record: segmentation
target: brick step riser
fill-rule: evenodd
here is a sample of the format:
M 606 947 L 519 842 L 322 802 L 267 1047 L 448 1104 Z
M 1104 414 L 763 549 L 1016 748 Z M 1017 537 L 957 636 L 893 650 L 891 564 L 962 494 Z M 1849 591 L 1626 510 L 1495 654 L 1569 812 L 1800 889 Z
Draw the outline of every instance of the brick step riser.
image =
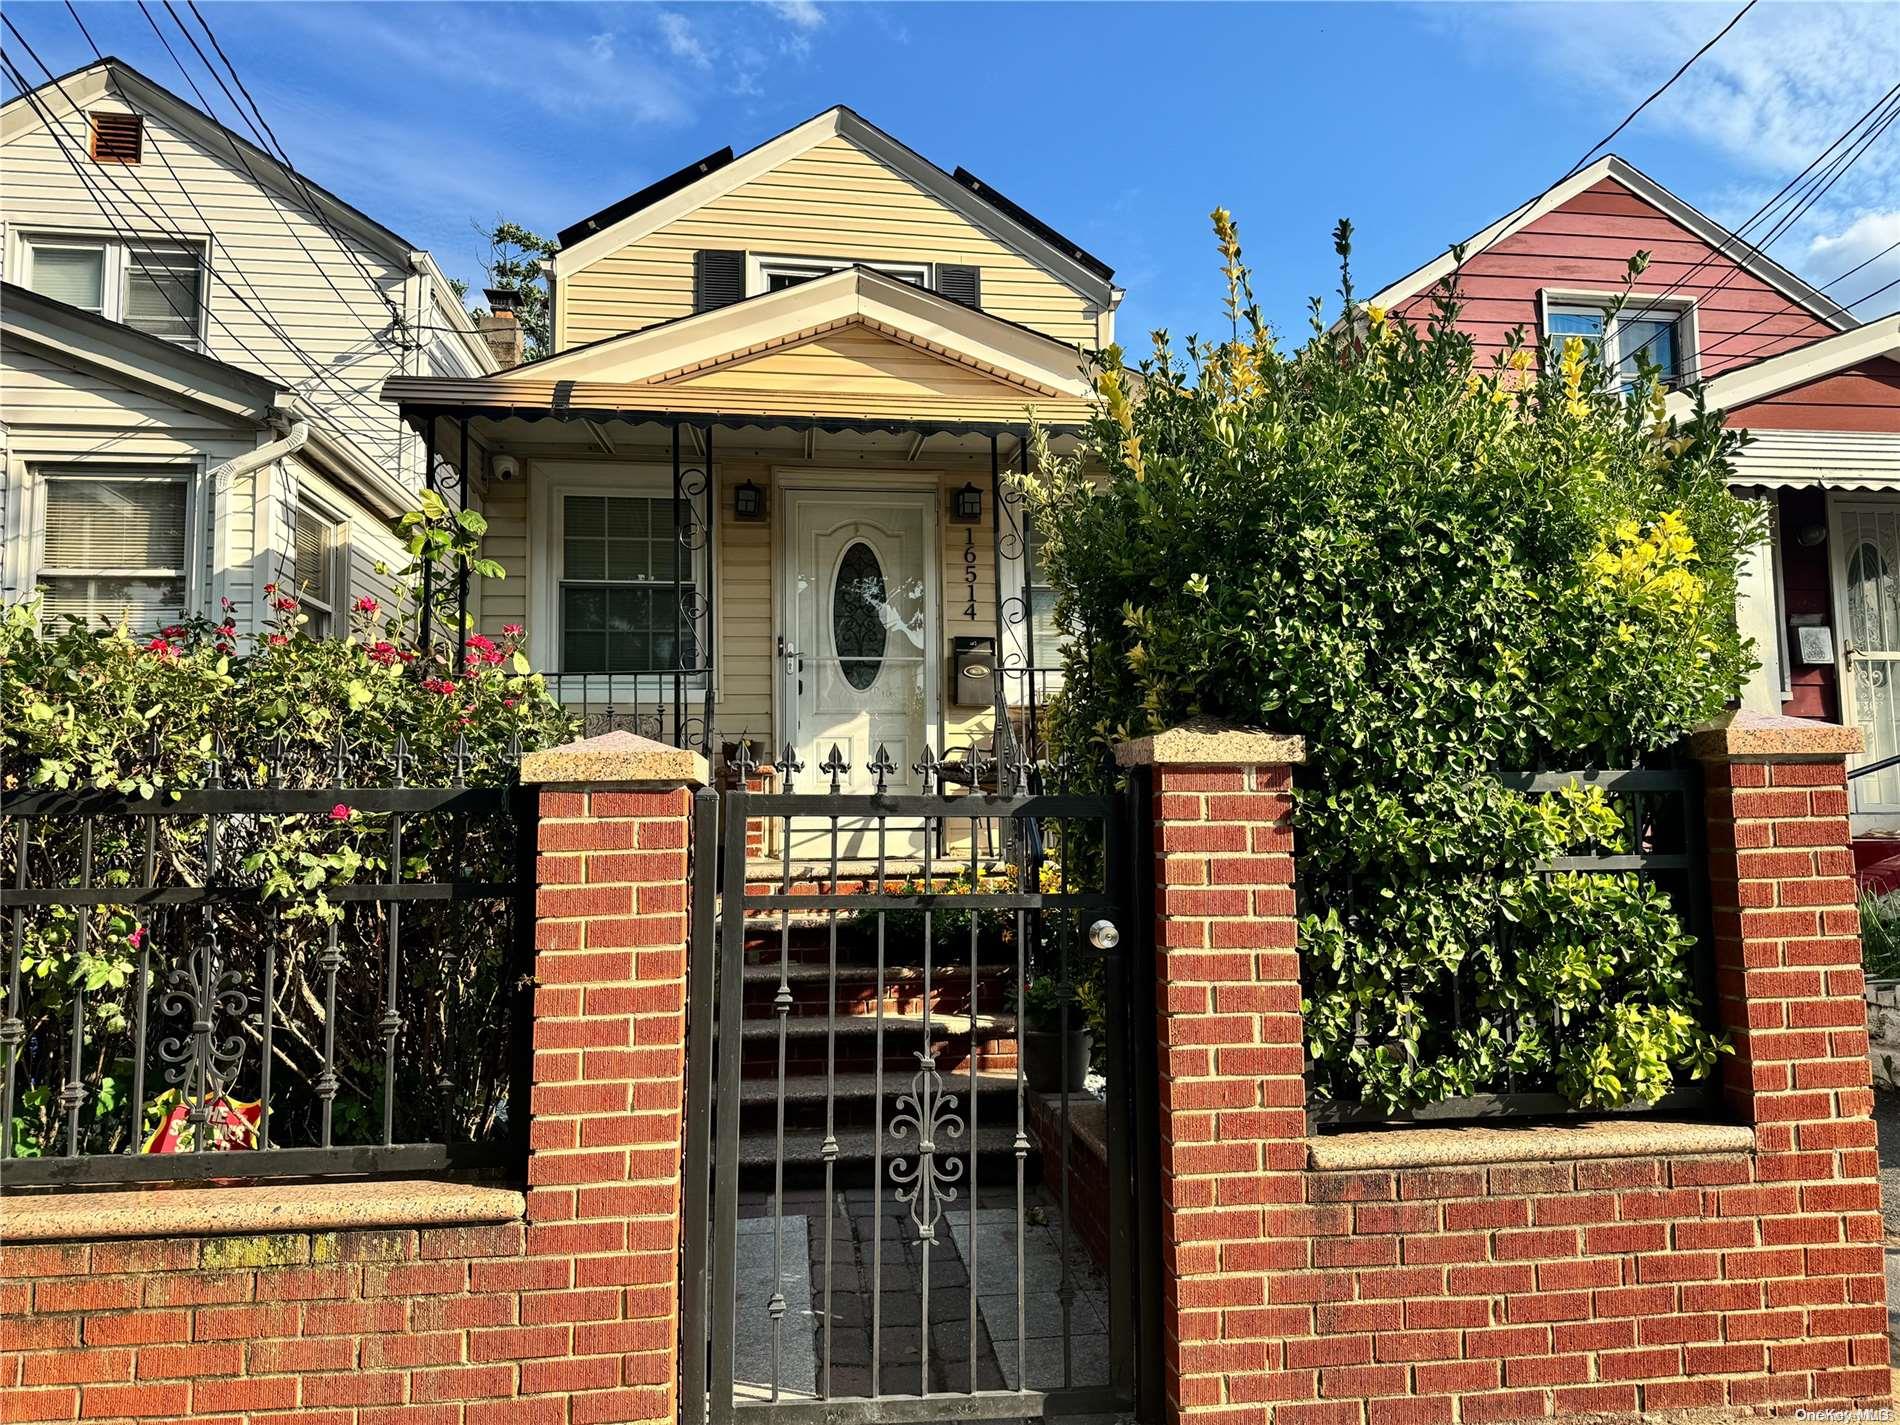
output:
M 834 1005 L 838 1017 L 873 1018 L 880 1004 L 874 979 L 869 983 L 839 984 L 834 991 L 818 981 L 791 982 L 792 1005 L 788 1016 L 799 1019 L 825 1018 Z M 954 981 L 947 984 L 933 984 L 927 1001 L 933 1013 L 968 1015 L 973 1007 L 967 981 Z M 770 1019 L 776 1012 L 777 986 L 769 983 L 748 984 L 743 1001 L 744 1018 L 751 1020 Z M 921 1016 L 927 999 L 918 987 L 886 987 L 882 1002 L 885 1014 Z M 976 1006 L 982 1014 L 1006 1011 L 1013 998 L 1008 985 L 982 980 L 977 987 Z
M 787 1040 L 787 1077 L 823 1077 L 827 1071 L 825 1040 L 820 1037 L 809 1040 Z M 831 1064 L 835 1073 L 873 1073 L 878 1061 L 869 1041 L 852 1042 L 840 1041 Z M 777 1074 L 777 1042 L 768 1040 L 748 1044 L 741 1060 L 741 1076 L 748 1079 L 770 1078 Z M 976 1047 L 976 1066 L 980 1072 L 1014 1072 L 1018 1058 L 1014 1038 L 991 1041 Z M 905 1082 L 918 1070 L 916 1038 L 902 1044 L 887 1036 L 884 1069 L 887 1079 L 900 1075 Z M 946 1077 L 970 1071 L 971 1048 L 967 1040 L 940 1042 L 933 1057 L 938 1072 Z

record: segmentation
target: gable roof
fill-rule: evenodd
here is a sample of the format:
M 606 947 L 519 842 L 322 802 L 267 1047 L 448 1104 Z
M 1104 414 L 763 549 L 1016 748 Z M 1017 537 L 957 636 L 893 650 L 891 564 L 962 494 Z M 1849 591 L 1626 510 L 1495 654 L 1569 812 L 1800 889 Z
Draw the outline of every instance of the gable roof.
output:
M 845 106 L 839 104 L 735 157 L 724 149 L 607 207 L 593 217 L 562 231 L 561 247 L 552 260 L 556 280 L 720 197 L 829 138 L 841 136 L 856 144 L 1003 244 L 1018 251 L 1096 303 L 1110 307 L 1115 296 L 1112 269 L 1006 199 L 952 175 Z
M 874 421 L 889 426 L 1022 426 L 1032 405 L 1052 425 L 1076 424 L 1089 417 L 1091 393 L 1080 352 L 1049 337 L 865 267 L 853 267 L 741 302 L 602 340 L 490 376 L 464 380 L 394 375 L 383 386 L 383 399 L 412 406 L 655 415 L 695 413 L 763 421 Z M 836 359 L 838 342 L 853 343 L 858 353 L 887 346 L 916 373 L 945 368 L 941 383 L 926 375 L 903 391 L 894 380 L 789 382 L 735 379 L 747 363 L 810 347 Z
M 1618 155 L 1608 154 L 1473 234 L 1463 245 L 1467 259 L 1509 237 L 1604 180 L 1612 180 L 1668 216 L 1736 264 L 1837 330 L 1849 330 L 1858 325 L 1847 309 L 1667 189 Z M 1390 308 L 1431 288 L 1454 270 L 1457 261 L 1449 249 L 1378 291 L 1366 304 Z
M 454 301 L 446 279 L 431 254 L 256 145 L 182 97 L 111 54 L 49 80 L 28 92 L 56 121 L 112 94 L 138 112 L 158 116 L 219 159 L 234 149 L 259 182 L 292 207 L 317 209 L 320 217 L 393 264 L 423 274 L 451 298 L 441 304 L 475 361 L 492 369 L 494 356 L 459 302 Z M 26 93 L 0 104 L 0 144 L 9 143 L 43 121 Z

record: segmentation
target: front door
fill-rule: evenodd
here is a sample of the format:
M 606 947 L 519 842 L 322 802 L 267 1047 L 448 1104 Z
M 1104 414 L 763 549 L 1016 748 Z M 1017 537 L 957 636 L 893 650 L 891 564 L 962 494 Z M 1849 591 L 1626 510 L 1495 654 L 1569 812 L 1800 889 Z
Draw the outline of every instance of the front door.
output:
M 781 652 L 783 706 L 789 710 L 790 740 L 805 768 L 795 785 L 808 789 L 831 786 L 823 767 L 834 750 L 849 767 L 838 777 L 841 792 L 870 792 L 877 782 L 869 767 L 881 746 L 896 771 L 888 777 L 893 791 L 913 787 L 912 765 L 923 753 L 936 700 L 937 668 L 930 655 L 936 616 L 930 557 L 935 526 L 934 494 L 923 492 L 792 491 L 786 496 L 789 518 Z
M 1900 501 L 1835 502 L 1833 541 L 1845 676 L 1843 682 L 1844 721 L 1863 730 L 1866 751 L 1852 761 L 1863 764 L 1900 754 Z M 1852 781 L 1854 813 L 1886 816 L 1900 814 L 1900 767 Z

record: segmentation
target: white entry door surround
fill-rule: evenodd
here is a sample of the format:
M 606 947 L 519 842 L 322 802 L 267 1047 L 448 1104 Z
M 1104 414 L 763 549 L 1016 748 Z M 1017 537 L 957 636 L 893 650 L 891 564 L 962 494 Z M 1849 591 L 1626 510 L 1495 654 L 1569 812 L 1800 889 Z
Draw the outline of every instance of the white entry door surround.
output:
M 835 747 L 849 769 L 839 777 L 840 791 L 874 791 L 876 778 L 867 769 L 881 745 L 896 768 L 890 784 L 905 788 L 939 718 L 940 651 L 938 600 L 937 502 L 935 490 L 897 489 L 789 488 L 780 493 L 784 513 L 778 629 L 781 741 L 789 741 L 806 767 L 798 782 L 808 788 L 830 785 L 822 767 Z
M 1832 499 L 1831 547 L 1838 626 L 1843 722 L 1862 729 L 1866 751 L 1850 761 L 1863 764 L 1900 754 L 1900 499 Z M 1882 827 L 1900 828 L 1900 767 L 1850 782 L 1852 811 L 1860 818 L 1878 818 Z

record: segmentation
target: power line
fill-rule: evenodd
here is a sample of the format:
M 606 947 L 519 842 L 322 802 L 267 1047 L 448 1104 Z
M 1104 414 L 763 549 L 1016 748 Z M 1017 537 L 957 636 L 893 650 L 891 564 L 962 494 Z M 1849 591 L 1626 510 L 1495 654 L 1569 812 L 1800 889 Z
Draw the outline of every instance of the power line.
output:
M 313 217 L 388 310 L 399 330 L 406 324 L 407 317 L 387 295 L 351 245 L 347 243 L 329 220 L 320 203 L 291 163 L 287 153 L 278 142 L 231 62 L 225 55 L 202 15 L 191 5 L 192 12 L 217 51 L 263 127 L 262 134 L 246 114 L 179 16 L 171 0 L 162 0 L 167 11 L 236 112 L 239 118 L 258 140 L 261 148 L 283 165 L 287 176 L 302 196 Z
M 182 310 L 158 275 L 133 246 L 141 243 L 149 256 L 157 257 L 157 245 L 123 226 L 106 194 L 74 156 L 62 127 L 41 101 L 38 93 L 11 59 L 0 53 L 0 64 L 43 124 L 61 154 L 104 217 L 114 236 L 125 246 L 127 256 L 152 283 L 155 291 L 177 318 L 196 332 L 200 313 Z M 271 380 L 292 391 L 304 383 L 287 379 L 253 348 L 216 311 L 207 307 L 204 312 L 223 329 L 233 345 L 243 351 Z M 360 417 L 367 414 L 347 389 L 337 387 L 324 370 L 293 344 L 292 350 L 312 365 L 313 376 L 330 384 L 343 397 L 343 404 Z M 43 70 L 52 75 L 8 17 L 0 13 L 0 23 L 4 23 Z M 164 232 L 164 223 L 155 221 L 135 199 L 121 190 L 121 194 L 145 219 Z M 56 77 L 51 83 L 76 113 L 81 110 Z M 227 280 L 227 289 L 261 321 L 265 320 Z
M 360 394 L 329 376 L 327 369 L 330 363 L 320 361 L 298 343 L 268 309 L 267 303 L 240 263 L 234 268 L 256 302 L 247 301 L 221 270 L 206 262 L 205 269 L 248 309 L 278 342 L 312 371 L 311 379 L 325 382 L 333 395 L 340 396 L 351 414 L 374 423 L 381 418 L 381 411 L 356 404 Z M 159 158 L 179 192 L 209 236 L 214 229 L 155 134 L 146 131 L 146 146 Z M 163 232 L 164 204 L 136 170 L 127 166 L 124 171 L 158 210 L 159 226 Z M 102 52 L 67 0 L 67 7 L 97 59 L 105 60 Z M 146 220 L 152 220 L 153 214 L 129 194 L 123 194 Z M 188 246 L 196 245 L 181 230 L 173 229 L 167 235 Z M 373 434 L 366 436 L 373 442 L 392 443 L 387 435 Z M 21 42 L 43 70 L 47 68 L 22 37 Z M 119 187 L 117 175 L 101 171 Z M 247 347 L 253 360 L 262 360 Z M 61 94 L 71 102 L 60 84 Z

